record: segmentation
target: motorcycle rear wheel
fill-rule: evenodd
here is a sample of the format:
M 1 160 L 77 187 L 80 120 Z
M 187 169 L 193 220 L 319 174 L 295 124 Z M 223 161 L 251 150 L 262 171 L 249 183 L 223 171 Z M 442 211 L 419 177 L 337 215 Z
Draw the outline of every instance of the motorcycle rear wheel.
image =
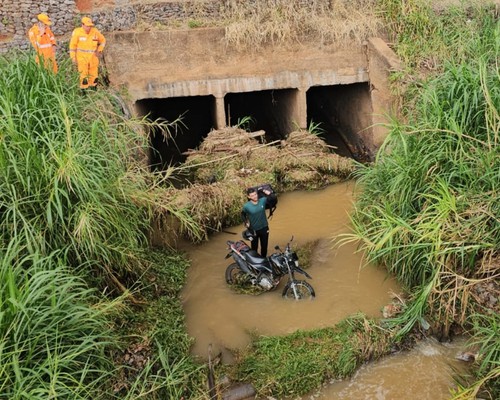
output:
M 315 292 L 312 286 L 308 282 L 300 280 L 294 280 L 288 282 L 283 290 L 282 297 L 289 299 L 299 300 L 306 299 L 311 299 L 315 297 Z
M 230 285 L 238 283 L 243 283 L 246 279 L 246 273 L 242 271 L 236 263 L 231 263 L 227 268 L 225 273 L 225 277 L 227 284 L 231 284 Z

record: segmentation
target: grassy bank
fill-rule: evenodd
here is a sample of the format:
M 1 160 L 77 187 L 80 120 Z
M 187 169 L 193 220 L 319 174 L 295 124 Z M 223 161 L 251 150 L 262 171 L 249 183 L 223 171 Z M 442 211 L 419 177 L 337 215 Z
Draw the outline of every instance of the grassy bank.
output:
M 149 220 L 169 213 L 178 216 L 180 232 L 201 238 L 198 225 L 181 206 L 165 202 L 167 182 L 158 180 L 138 162 L 148 144 L 143 134 L 144 121 L 124 121 L 110 91 L 82 94 L 77 87 L 77 76 L 63 63 L 57 76 L 41 69 L 29 58 L 22 56 L 0 58 L 0 275 L 1 347 L 0 398 L 10 399 L 63 397 L 75 399 L 202 398 L 204 370 L 189 357 L 190 340 L 186 333 L 178 295 L 184 281 L 187 264 L 180 256 L 148 249 Z M 412 296 L 402 316 L 393 322 L 402 337 L 424 319 L 447 330 L 455 322 L 471 332 L 478 354 L 476 382 L 466 383 L 456 398 L 498 397 L 500 338 L 497 304 L 480 295 L 489 287 L 497 288 L 499 269 L 500 211 L 497 197 L 500 173 L 498 144 L 500 97 L 498 81 L 498 18 L 493 9 L 451 8 L 437 12 L 419 1 L 383 0 L 379 4 L 393 38 L 392 44 L 405 63 L 407 68 L 394 76 L 394 87 L 401 95 L 402 119 L 391 126 L 391 132 L 374 165 L 359 167 L 358 182 L 364 187 L 353 216 L 354 234 L 351 239 L 360 240 L 371 261 L 383 264 L 407 286 Z M 236 380 L 253 380 L 260 393 L 278 395 L 300 394 L 321 384 L 324 377 L 347 377 L 364 361 L 383 354 L 394 337 L 372 321 L 354 316 L 336 327 L 275 338 L 257 338 L 230 373 Z M 289 2 L 281 2 L 280 13 L 264 9 L 252 26 L 266 27 L 266 34 L 256 38 L 243 28 L 237 31 L 259 45 L 275 41 L 298 40 L 297 32 L 275 22 L 288 19 L 293 29 L 307 28 L 308 13 L 297 15 Z M 341 38 L 352 31 L 332 31 Z M 227 36 L 237 45 L 240 36 Z M 237 27 L 248 15 L 233 21 Z M 324 29 L 313 29 L 313 37 Z M 353 32 L 363 38 L 363 30 Z
M 170 205 L 162 200 L 163 189 L 151 190 L 156 180 L 138 161 L 147 143 L 142 131 L 144 121 L 127 121 L 122 118 L 112 93 L 105 91 L 80 93 L 76 74 L 68 64 L 62 63 L 57 75 L 40 68 L 29 54 L 12 54 L 0 58 L 0 313 L 0 399 L 36 399 L 59 398 L 77 399 L 198 398 L 202 392 L 201 369 L 189 356 L 190 341 L 185 332 L 183 315 L 178 294 L 184 282 L 187 263 L 180 257 L 149 250 L 148 233 L 152 216 L 160 216 L 169 210 L 182 218 L 183 209 L 170 210 Z M 189 218 L 184 218 L 185 228 L 190 226 Z
M 422 1 L 404 2 L 384 1 L 391 30 L 394 34 L 394 49 L 406 61 L 406 69 L 395 77 L 395 87 L 402 91 L 402 118 L 390 124 L 390 133 L 379 153 L 375 163 L 358 169 L 357 180 L 363 189 L 357 201 L 352 219 L 355 233 L 350 237 L 360 242 L 370 261 L 385 265 L 409 290 L 411 297 L 402 316 L 393 322 L 403 326 L 399 334 L 403 335 L 425 319 L 441 329 L 441 336 L 447 339 L 451 324 L 459 325 L 474 337 L 472 348 L 477 351 L 477 381 L 471 385 L 476 389 L 457 394 L 457 398 L 473 398 L 472 392 L 477 389 L 483 398 L 499 398 L 498 376 L 500 365 L 498 290 L 500 234 L 500 209 L 498 200 L 500 120 L 500 87 L 499 82 L 500 28 L 495 7 L 475 8 L 471 5 L 445 8 L 437 13 Z M 479 294 L 488 289 L 496 301 L 487 301 Z
M 297 331 L 292 334 L 276 337 L 256 337 L 248 348 L 237 356 L 237 365 L 228 373 L 235 379 L 240 381 L 253 382 L 260 396 L 300 396 L 319 388 L 324 383 L 334 379 L 343 379 L 349 377 L 364 363 L 370 360 L 375 360 L 389 352 L 393 342 L 390 331 L 382 328 L 376 322 L 361 315 L 355 315 L 344 320 L 335 326 L 311 331 Z

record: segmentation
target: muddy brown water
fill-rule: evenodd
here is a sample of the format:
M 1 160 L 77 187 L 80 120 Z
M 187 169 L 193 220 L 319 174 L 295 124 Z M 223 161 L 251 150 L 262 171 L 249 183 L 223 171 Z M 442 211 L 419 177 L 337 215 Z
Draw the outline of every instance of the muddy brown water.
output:
M 279 196 L 278 208 L 270 222 L 270 252 L 276 243 L 283 248 L 293 235 L 292 245 L 296 247 L 317 240 L 321 240 L 313 255 L 309 273 L 313 279 L 308 281 L 316 290 L 316 298 L 311 301 L 284 300 L 281 295 L 285 279 L 276 290 L 258 295 L 238 294 L 226 285 L 224 275 L 226 267 L 231 263 L 231 259 L 224 259 L 227 252 L 226 241 L 241 239 L 242 225 L 226 229 L 236 235 L 223 232 L 215 234 L 206 242 L 199 245 L 181 244 L 181 249 L 186 251 L 191 261 L 187 282 L 181 294 L 188 332 L 195 340 L 192 349 L 192 354 L 204 360 L 208 359 L 208 349 L 211 344 L 213 354 L 222 353 L 222 363 L 233 363 L 232 350 L 243 348 L 250 343 L 250 333 L 261 335 L 284 335 L 299 329 L 304 330 L 332 326 L 347 316 L 360 312 L 372 317 L 381 317 L 381 309 L 391 301 L 391 294 L 400 292 L 400 288 L 393 278 L 388 277 L 385 270 L 372 265 L 367 265 L 354 243 L 335 247 L 332 239 L 343 233 L 349 232 L 349 213 L 352 208 L 354 182 L 331 185 L 323 190 L 286 193 Z M 437 397 L 386 397 L 381 387 L 370 394 L 372 383 L 361 384 L 368 390 L 363 394 L 342 395 L 358 388 L 343 382 L 327 386 L 309 398 L 330 399 L 363 399 L 443 398 L 438 392 Z M 442 376 L 434 373 L 432 379 L 441 382 L 446 392 L 449 385 L 449 372 L 443 371 Z M 402 367 L 396 363 L 392 370 L 395 380 L 401 382 L 401 389 L 408 386 L 400 378 Z M 381 376 L 382 372 L 375 372 L 380 382 L 388 379 Z M 437 358 L 441 361 L 450 355 L 444 354 Z M 408 375 L 413 377 L 414 371 L 408 370 Z
M 467 340 L 463 337 L 455 339 L 452 343 L 440 343 L 433 338 L 429 338 L 417 344 L 414 349 L 385 357 L 379 361 L 362 366 L 351 379 L 326 385 L 318 392 L 303 399 L 330 400 L 423 400 L 447 400 L 451 398 L 450 389 L 456 387 L 455 376 L 466 373 L 468 364 L 458 360 L 457 356 L 465 346 Z

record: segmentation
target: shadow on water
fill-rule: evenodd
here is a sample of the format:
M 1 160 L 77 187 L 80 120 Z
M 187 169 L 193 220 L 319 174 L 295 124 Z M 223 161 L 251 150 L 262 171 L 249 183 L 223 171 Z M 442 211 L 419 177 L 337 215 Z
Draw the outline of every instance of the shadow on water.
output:
M 222 362 L 228 364 L 233 362 L 232 350 L 244 348 L 250 341 L 250 332 L 260 335 L 281 335 L 291 333 L 299 329 L 306 330 L 334 325 L 351 314 L 362 312 L 372 317 L 381 317 L 381 309 L 391 301 L 391 292 L 398 293 L 400 288 L 394 279 L 390 278 L 383 269 L 373 266 L 363 266 L 365 262 L 353 243 L 336 248 L 331 239 L 350 230 L 348 213 L 352 208 L 354 182 L 349 182 L 330 186 L 320 191 L 286 193 L 279 196 L 278 208 L 270 222 L 270 250 L 276 243 L 283 247 L 293 234 L 295 247 L 317 240 L 319 244 L 313 255 L 311 265 L 308 271 L 313 278 L 310 282 L 316 291 L 316 299 L 302 302 L 282 299 L 281 291 L 285 282 L 281 282 L 277 290 L 258 295 L 238 294 L 225 284 L 224 271 L 231 261 L 224 259 L 226 253 L 226 240 L 241 239 L 242 225 L 226 229 L 238 235 L 232 235 L 224 232 L 213 235 L 208 242 L 197 245 L 184 243 L 181 247 L 189 256 L 192 263 L 188 273 L 187 282 L 181 294 L 185 313 L 188 332 L 195 340 L 192 350 L 192 354 L 206 360 L 208 356 L 208 346 L 212 346 L 213 354 L 222 353 Z M 380 370 L 364 368 L 357 374 L 360 378 L 327 386 L 317 393 L 302 397 L 318 399 L 444 399 L 443 394 L 450 385 L 448 370 L 440 367 L 448 355 L 439 343 L 432 349 L 433 359 L 425 355 L 425 350 L 389 357 L 378 363 Z M 418 382 L 416 375 L 423 380 L 421 389 L 415 388 L 410 392 L 401 392 L 411 387 L 407 381 Z M 434 381 L 434 395 L 429 397 L 418 395 L 427 391 L 428 380 Z M 425 362 L 431 361 L 442 373 L 438 373 Z M 390 380 L 394 381 L 398 389 L 387 389 Z M 407 357 L 408 368 L 404 368 L 402 358 Z

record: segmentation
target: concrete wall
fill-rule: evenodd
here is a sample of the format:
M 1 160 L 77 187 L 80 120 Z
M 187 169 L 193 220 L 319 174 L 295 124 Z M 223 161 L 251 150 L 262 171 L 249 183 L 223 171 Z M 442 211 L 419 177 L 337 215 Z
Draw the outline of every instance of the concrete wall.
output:
M 134 33 L 130 32 L 112 32 L 109 37 L 114 46 L 106 51 L 106 59 L 110 78 L 115 85 L 126 87 L 132 103 L 142 99 L 182 98 L 201 96 L 215 96 L 216 127 L 223 128 L 227 120 L 223 98 L 228 94 L 287 89 L 295 90 L 295 95 L 287 99 L 283 106 L 283 121 L 292 121 L 302 128 L 307 128 L 307 115 L 306 94 L 309 89 L 317 87 L 338 87 L 329 105 L 344 119 L 340 121 L 355 152 L 367 160 L 385 138 L 386 130 L 382 125 L 373 126 L 387 121 L 385 116 L 392 112 L 393 106 L 389 88 L 389 72 L 400 67 L 397 58 L 382 39 L 374 38 L 362 45 L 319 47 L 312 44 L 296 45 L 292 48 L 269 47 L 251 51 L 240 51 L 226 47 L 224 43 L 224 30 L 212 28 Z M 354 84 L 367 84 L 370 90 L 356 92 Z M 286 112 L 294 115 L 285 116 Z
M 387 131 L 383 124 L 387 122 L 388 116 L 395 116 L 397 112 L 395 101 L 389 89 L 390 85 L 389 78 L 390 73 L 401 69 L 401 63 L 395 54 L 381 38 L 372 38 L 368 41 L 367 52 L 368 64 L 370 79 L 371 95 L 373 110 L 372 118 L 373 122 L 373 143 L 375 147 L 379 147 L 386 136 Z
M 369 81 L 368 63 L 364 46 L 345 48 L 320 49 L 305 45 L 284 49 L 277 47 L 262 48 L 258 51 L 242 52 L 235 49 L 229 49 L 223 44 L 224 31 L 220 29 L 207 29 L 194 30 L 132 33 L 112 32 L 110 39 L 113 43 L 113 48 L 108 50 L 106 54 L 110 77 L 116 85 L 126 86 L 132 102 L 146 98 L 167 98 L 212 95 L 217 98 L 222 98 L 228 93 L 238 93 L 282 89 L 299 89 L 304 94 L 309 87 L 356 83 Z M 299 104 L 294 107 L 304 111 L 296 111 L 301 128 L 306 126 L 305 106 Z M 224 116 L 223 110 L 217 110 L 218 115 Z M 219 127 L 225 122 L 217 121 Z M 306 97 L 300 96 L 303 102 Z

